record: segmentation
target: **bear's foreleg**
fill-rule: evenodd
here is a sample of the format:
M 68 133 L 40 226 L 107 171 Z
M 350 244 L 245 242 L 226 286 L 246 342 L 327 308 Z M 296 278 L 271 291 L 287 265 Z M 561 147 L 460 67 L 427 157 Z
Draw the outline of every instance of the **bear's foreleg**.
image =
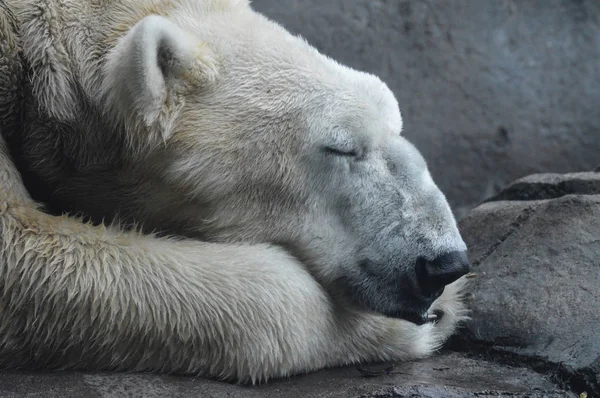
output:
M 459 289 L 450 287 L 435 304 L 447 313 L 440 323 L 419 326 L 406 322 L 339 308 L 300 263 L 280 249 L 266 245 L 229 245 L 160 238 L 99 226 L 90 226 L 70 217 L 54 217 L 41 212 L 27 194 L 0 141 L 0 365 L 6 367 L 31 366 L 43 368 L 110 369 L 185 373 L 202 375 L 240 382 L 254 382 L 335 366 L 368 361 L 411 359 L 427 355 L 445 339 L 464 312 L 458 299 Z

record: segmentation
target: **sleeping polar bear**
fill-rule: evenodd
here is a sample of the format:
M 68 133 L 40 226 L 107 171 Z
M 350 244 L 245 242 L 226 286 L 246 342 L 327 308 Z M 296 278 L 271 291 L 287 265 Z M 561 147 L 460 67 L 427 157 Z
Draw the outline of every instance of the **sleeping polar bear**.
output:
M 378 78 L 340 65 L 251 9 L 246 0 L 43 0 L 10 0 L 0 3 L 3 63 L 20 85 L 17 94 L 3 87 L 3 95 L 15 94 L 15 102 L 0 102 L 20 123 L 2 124 L 5 143 L 0 141 L 0 366 L 54 368 L 101 369 L 189 373 L 238 382 L 254 382 L 352 363 L 420 358 L 437 349 L 467 315 L 460 295 L 469 268 L 465 246 L 447 202 L 431 178 L 419 152 L 401 136 L 402 120 L 394 95 Z M 92 223 L 65 216 L 61 212 L 82 215 Z M 21 174 L 8 158 L 8 146 Z M 102 224 L 118 218 L 119 227 Z M 43 201 L 48 209 L 43 213 L 37 204 Z

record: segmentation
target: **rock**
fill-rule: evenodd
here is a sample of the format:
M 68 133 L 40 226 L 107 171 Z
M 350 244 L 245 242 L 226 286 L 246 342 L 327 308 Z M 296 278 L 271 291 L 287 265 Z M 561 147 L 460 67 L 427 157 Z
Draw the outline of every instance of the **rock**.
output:
M 10 372 L 0 373 L 0 397 L 28 396 L 49 398 L 58 397 L 63 398 L 96 397 L 117 398 L 129 396 L 138 397 L 236 397 L 345 398 L 356 397 L 369 398 L 416 397 L 489 397 L 495 396 L 528 397 L 577 397 L 557 387 L 547 377 L 525 368 L 502 365 L 456 353 L 445 353 L 435 357 L 399 365 L 387 375 L 366 378 L 354 367 L 331 369 L 283 380 L 273 381 L 265 385 L 246 387 L 191 377 L 165 376 L 142 374 L 60 372 Z M 384 369 L 383 365 L 376 369 Z
M 455 340 L 453 348 L 478 352 L 494 360 L 527 365 L 541 372 L 553 372 L 575 390 L 581 392 L 585 390 L 592 396 L 600 396 L 600 195 L 594 195 L 600 187 L 600 178 L 595 173 L 579 173 L 567 175 L 539 175 L 527 177 L 514 183 L 496 197 L 510 201 L 492 201 L 479 206 L 460 222 L 460 229 L 469 248 L 473 269 L 480 277 L 475 278 L 471 287 L 474 294 L 472 319 L 465 327 L 460 338 Z
M 600 100 L 600 4 L 597 0 L 564 1 L 560 0 L 528 0 L 478 1 L 432 0 L 422 1 L 400 0 L 252 0 L 253 7 L 278 21 L 294 32 L 301 34 L 325 53 L 344 63 L 380 76 L 396 94 L 404 119 L 404 133 L 424 154 L 434 178 L 446 194 L 459 218 L 507 184 L 522 176 L 537 172 L 563 172 L 591 170 L 597 165 L 600 151 L 600 113 L 597 108 Z
M 596 172 L 579 172 L 581 173 L 559 174 L 535 174 L 520 179 L 512 183 L 496 195 L 489 198 L 485 202 L 508 200 L 539 200 L 557 198 L 562 196 L 571 194 L 588 195 L 600 194 L 600 174 Z

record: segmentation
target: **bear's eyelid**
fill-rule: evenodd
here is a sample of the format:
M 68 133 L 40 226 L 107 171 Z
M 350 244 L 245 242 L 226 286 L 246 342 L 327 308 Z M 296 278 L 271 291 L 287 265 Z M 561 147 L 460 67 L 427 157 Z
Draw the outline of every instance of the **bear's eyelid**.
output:
M 348 156 L 357 156 L 359 152 L 361 152 L 358 148 L 358 144 L 355 138 L 346 129 L 339 127 L 334 128 L 330 138 L 330 141 L 324 144 L 325 151 L 329 153 L 334 154 Z
M 326 153 L 338 156 L 358 157 L 358 153 L 356 150 L 352 149 L 341 149 L 329 146 L 327 146 L 323 149 Z

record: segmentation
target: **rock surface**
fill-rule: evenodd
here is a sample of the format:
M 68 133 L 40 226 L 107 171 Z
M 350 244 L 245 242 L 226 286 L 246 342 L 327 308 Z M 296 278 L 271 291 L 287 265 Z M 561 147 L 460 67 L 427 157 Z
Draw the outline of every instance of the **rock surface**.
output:
M 470 358 L 463 354 L 447 353 L 433 358 L 399 365 L 387 375 L 369 378 L 364 377 L 356 368 L 346 368 L 332 369 L 254 387 L 244 387 L 189 377 L 157 376 L 142 374 L 79 373 L 69 372 L 47 373 L 19 372 L 6 372 L 0 375 L 0 397 L 87 398 L 155 397 L 206 398 L 236 397 L 343 398 L 359 397 L 365 398 L 420 397 L 490 397 L 494 396 L 551 397 L 577 397 L 572 394 L 558 388 L 546 377 L 528 369 L 495 364 L 483 360 Z
M 553 370 L 574 389 L 585 389 L 593 396 L 600 396 L 600 195 L 594 195 L 600 187 L 600 173 L 579 173 L 568 175 L 538 175 L 519 180 L 497 195 L 497 198 L 510 200 L 488 202 L 478 207 L 460 222 L 461 231 L 469 248 L 474 270 L 480 276 L 473 281 L 472 290 L 474 294 L 472 320 L 466 325 L 461 342 L 456 342 L 455 347 L 485 353 L 488 357 L 528 365 L 538 370 Z
M 252 0 L 253 7 L 280 22 L 291 31 L 301 34 L 325 53 L 346 64 L 378 75 L 387 82 L 398 98 L 405 124 L 405 135 L 423 152 L 435 179 L 447 195 L 454 210 L 460 216 L 513 180 L 532 173 L 592 170 L 598 163 L 600 148 L 600 61 L 600 2 L 593 0 L 568 1 L 558 0 L 503 1 L 409 0 Z

